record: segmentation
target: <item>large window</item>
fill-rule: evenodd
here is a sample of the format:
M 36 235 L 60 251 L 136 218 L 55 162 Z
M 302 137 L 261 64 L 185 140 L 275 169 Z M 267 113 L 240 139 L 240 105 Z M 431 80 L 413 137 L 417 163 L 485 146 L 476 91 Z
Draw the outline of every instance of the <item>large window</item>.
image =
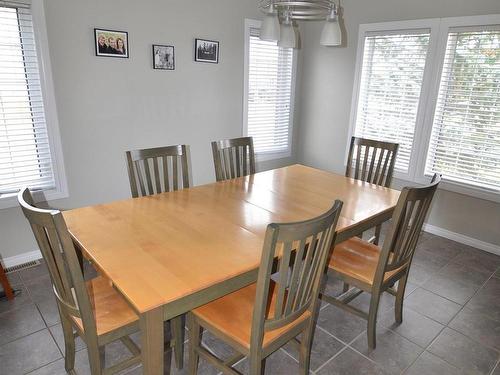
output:
M 54 155 L 53 135 L 47 125 L 46 108 L 43 94 L 44 82 L 40 72 L 32 16 L 31 1 L 0 1 L 0 163 L 0 207 L 9 205 L 4 203 L 24 185 L 36 190 L 53 193 L 61 192 L 60 167 L 56 165 Z
M 293 101 L 295 58 L 293 49 L 277 47 L 277 43 L 259 40 L 260 22 L 246 20 L 246 47 L 245 56 L 244 135 L 253 136 L 255 151 L 259 158 L 276 158 L 291 155 L 291 139 L 293 116 Z
M 352 134 L 363 137 L 400 143 L 400 148 L 396 165 L 396 177 L 411 181 L 424 182 L 435 172 L 443 174 L 445 188 L 494 200 L 500 202 L 500 16 L 481 16 L 361 25 L 351 123 Z

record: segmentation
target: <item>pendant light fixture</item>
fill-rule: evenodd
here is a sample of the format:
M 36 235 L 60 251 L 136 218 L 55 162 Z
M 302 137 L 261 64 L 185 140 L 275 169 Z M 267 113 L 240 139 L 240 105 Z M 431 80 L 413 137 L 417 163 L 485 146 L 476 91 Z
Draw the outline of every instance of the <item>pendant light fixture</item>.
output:
M 341 29 L 339 23 L 339 8 L 334 0 L 260 0 L 259 7 L 265 15 L 262 23 L 260 39 L 270 41 L 277 41 L 279 46 L 286 48 L 297 48 L 298 32 L 296 21 L 323 21 L 325 22 L 319 43 L 324 46 L 336 46 L 341 45 L 342 39 Z
M 289 13 L 287 13 L 281 25 L 280 34 L 280 38 L 278 42 L 278 46 L 285 48 L 296 48 L 297 42 L 294 26 Z
M 338 6 L 334 5 L 329 16 L 326 21 L 323 28 L 320 40 L 320 44 L 324 46 L 336 46 L 341 45 L 342 41 L 341 29 L 338 20 L 338 16 L 337 7 Z

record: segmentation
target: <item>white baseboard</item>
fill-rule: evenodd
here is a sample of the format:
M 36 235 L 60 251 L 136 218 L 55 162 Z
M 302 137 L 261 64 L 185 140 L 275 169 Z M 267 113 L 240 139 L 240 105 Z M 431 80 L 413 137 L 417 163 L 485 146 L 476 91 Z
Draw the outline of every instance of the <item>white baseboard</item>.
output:
M 426 232 L 446 238 L 460 243 L 480 249 L 500 256 L 500 246 L 490 243 L 486 242 L 451 231 L 435 226 L 428 224 L 424 224 L 423 229 Z
M 17 255 L 5 258 L 2 259 L 1 262 L 4 268 L 6 268 L 14 266 L 32 261 L 43 258 L 42 257 L 40 250 L 35 250 L 33 251 L 27 252 Z

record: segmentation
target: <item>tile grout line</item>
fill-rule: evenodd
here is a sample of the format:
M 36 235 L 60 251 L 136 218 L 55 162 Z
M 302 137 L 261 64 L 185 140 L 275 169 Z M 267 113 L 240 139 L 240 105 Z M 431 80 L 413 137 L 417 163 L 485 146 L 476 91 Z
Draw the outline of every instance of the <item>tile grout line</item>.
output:
M 474 293 L 461 307 L 457 312 L 450 320 L 446 325 L 439 322 L 437 322 L 444 326 L 444 327 L 419 355 L 415 360 L 402 371 L 403 374 L 406 371 L 421 357 L 423 353 L 427 352 L 433 355 L 436 355 L 428 350 L 441 335 L 445 328 L 447 328 L 456 332 L 463 335 L 469 339 L 477 343 L 477 341 L 466 335 L 456 330 L 449 326 L 450 323 L 464 310 L 466 305 L 486 284 L 494 275 L 496 271 L 494 271 L 490 276 Z M 462 252 L 454 257 L 444 266 L 435 272 L 437 273 L 447 266 L 452 263 L 453 260 L 461 254 L 464 250 Z M 458 368 L 454 364 L 450 363 L 442 357 L 436 356 L 448 364 L 455 368 Z M 426 289 L 422 285 L 420 287 L 429 292 L 435 294 L 435 293 Z M 480 344 L 491 349 L 489 346 L 479 343 Z M 445 297 L 442 297 L 450 301 L 451 301 Z M 427 317 L 434 321 L 434 319 Z M 496 368 L 494 366 L 493 370 Z

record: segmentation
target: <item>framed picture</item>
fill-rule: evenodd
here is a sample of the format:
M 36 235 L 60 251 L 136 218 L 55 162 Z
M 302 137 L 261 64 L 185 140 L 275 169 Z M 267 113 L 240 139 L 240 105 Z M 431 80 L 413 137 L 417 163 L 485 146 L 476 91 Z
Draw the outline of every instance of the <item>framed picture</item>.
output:
M 163 70 L 175 70 L 175 57 L 174 46 L 162 45 L 153 45 L 153 68 Z
M 95 44 L 96 56 L 110 57 L 125 58 L 129 58 L 128 34 L 127 32 L 121 31 L 102 29 L 94 28 L 95 38 Z
M 202 39 L 195 39 L 195 61 L 200 62 L 213 63 L 217 64 L 219 59 L 219 42 Z

